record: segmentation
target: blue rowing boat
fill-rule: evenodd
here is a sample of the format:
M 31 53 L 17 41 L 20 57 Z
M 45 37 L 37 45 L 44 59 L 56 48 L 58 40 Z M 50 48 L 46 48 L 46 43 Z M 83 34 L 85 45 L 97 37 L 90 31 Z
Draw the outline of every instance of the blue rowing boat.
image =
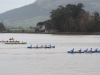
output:
M 48 46 L 39 46 L 41 47 L 37 46 L 39 45 L 32 47 L 32 45 L 30 46 L 26 47 L 31 49 L 34 48 L 55 48 L 55 46 L 50 46 L 52 45 Z
M 66 52 L 69 53 L 100 53 L 100 49 L 99 51 L 97 47 L 93 52 L 92 47 L 90 50 L 86 49 L 87 50 L 82 51 L 82 49 L 78 50 L 79 51 L 74 51 L 74 47 L 72 50 Z

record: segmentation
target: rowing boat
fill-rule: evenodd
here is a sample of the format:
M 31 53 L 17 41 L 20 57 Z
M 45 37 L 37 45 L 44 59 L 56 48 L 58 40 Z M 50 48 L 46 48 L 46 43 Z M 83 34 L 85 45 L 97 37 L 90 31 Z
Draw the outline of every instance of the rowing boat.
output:
M 22 43 L 16 42 L 7 42 L 4 44 L 27 44 L 27 42 L 20 42 Z
M 99 50 L 96 48 L 93 52 L 91 48 L 90 50 L 87 49 L 83 51 L 81 49 L 77 51 L 74 51 L 74 47 L 72 50 L 66 52 L 69 53 L 73 53 L 71 54 L 76 53 L 100 53 L 100 50 Z
M 32 47 L 32 45 L 30 46 L 26 47 L 30 49 L 35 48 L 55 48 L 55 46 L 43 46 L 37 47 L 39 46 Z
M 0 41 L 1 42 L 3 43 L 8 42 L 20 42 L 18 41 Z

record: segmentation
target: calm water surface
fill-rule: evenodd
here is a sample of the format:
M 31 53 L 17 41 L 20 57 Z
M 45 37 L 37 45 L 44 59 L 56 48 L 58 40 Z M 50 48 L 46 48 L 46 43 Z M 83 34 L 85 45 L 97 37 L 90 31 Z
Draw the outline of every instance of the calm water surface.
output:
M 11 37 L 12 37 L 16 40 L 27 42 L 27 44 L 25 45 L 9 45 L 2 43 L 0 43 L 0 75 L 99 75 L 100 71 L 100 54 L 98 53 L 90 54 L 92 53 L 86 54 L 67 54 L 67 51 L 73 49 L 71 48 L 75 48 L 75 50 L 79 50 L 80 48 L 83 50 L 87 48 L 89 49 L 91 48 L 95 49 L 96 48 L 100 49 L 100 36 L 98 35 L 60 35 L 42 34 L 8 34 L 4 33 L 6 34 L 0 34 L 0 40 L 7 40 Z M 30 46 L 31 44 L 34 46 L 38 45 L 39 46 L 47 44 L 48 45 L 50 44 L 56 46 L 56 48 L 52 49 L 27 49 L 27 46 Z

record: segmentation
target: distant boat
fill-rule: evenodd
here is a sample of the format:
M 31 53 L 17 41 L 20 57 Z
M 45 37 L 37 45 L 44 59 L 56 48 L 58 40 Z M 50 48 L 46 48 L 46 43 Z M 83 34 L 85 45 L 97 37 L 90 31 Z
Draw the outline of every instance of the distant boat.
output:
M 4 44 L 27 44 L 27 42 L 20 42 L 22 43 L 18 42 L 7 42 Z
M 0 41 L 1 43 L 10 44 L 27 44 L 27 42 L 22 42 L 24 41 L 21 42 L 16 40 L 15 42 L 14 38 L 10 38 L 9 40 L 5 41 L 4 40 Z
M 81 49 L 77 51 L 74 51 L 74 47 L 72 50 L 66 52 L 69 53 L 100 53 L 100 50 L 99 50 L 96 48 L 93 52 L 92 48 L 89 50 L 87 49 L 83 51 Z
M 39 45 L 32 47 L 32 45 L 30 46 L 26 47 L 31 49 L 32 48 L 55 48 L 55 46 L 39 46 L 41 47 L 37 46 Z
M 0 41 L 1 42 L 3 43 L 8 42 L 20 42 L 18 41 L 2 41 L 4 40 Z

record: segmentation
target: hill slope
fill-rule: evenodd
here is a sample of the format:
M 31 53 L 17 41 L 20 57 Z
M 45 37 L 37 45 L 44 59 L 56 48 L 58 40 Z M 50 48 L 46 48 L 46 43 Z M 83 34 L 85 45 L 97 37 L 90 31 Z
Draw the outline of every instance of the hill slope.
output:
M 83 3 L 85 5 L 85 9 L 92 12 L 94 11 L 98 11 L 99 10 L 100 12 L 100 7 L 99 9 L 100 4 L 100 0 L 85 0 L 87 1 L 83 0 L 37 0 L 33 3 L 28 5 L 15 9 L 8 11 L 4 13 L 0 14 L 0 21 L 3 21 L 6 27 L 7 26 L 32 26 L 36 25 L 37 22 L 43 21 L 49 19 L 50 13 L 52 10 L 52 9 L 56 9 L 59 5 L 63 5 L 64 6 L 68 4 L 74 4 Z

